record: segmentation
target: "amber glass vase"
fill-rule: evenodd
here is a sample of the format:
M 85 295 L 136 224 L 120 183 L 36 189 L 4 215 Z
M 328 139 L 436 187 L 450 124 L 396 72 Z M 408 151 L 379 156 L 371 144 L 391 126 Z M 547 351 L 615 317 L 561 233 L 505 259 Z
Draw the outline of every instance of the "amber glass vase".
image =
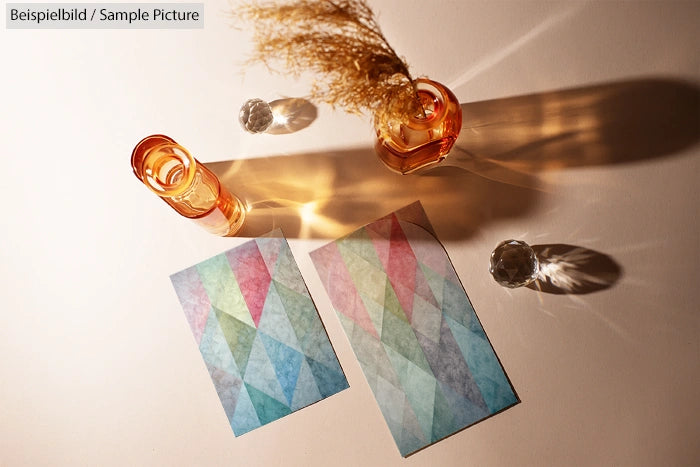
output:
M 453 93 L 445 86 L 429 79 L 419 78 L 414 83 L 422 111 L 415 115 L 403 120 L 394 120 L 382 126 L 376 126 L 377 138 L 375 149 L 382 162 L 393 171 L 406 174 L 437 164 L 446 157 L 461 131 L 462 114 L 459 102 Z
M 162 135 L 151 135 L 140 141 L 132 152 L 131 163 L 135 174 L 143 183 L 181 215 L 194 221 L 211 233 L 222 236 L 234 236 L 242 226 L 245 216 L 245 207 L 239 199 L 228 192 L 220 183 L 216 175 L 199 162 L 184 148 L 169 137 Z

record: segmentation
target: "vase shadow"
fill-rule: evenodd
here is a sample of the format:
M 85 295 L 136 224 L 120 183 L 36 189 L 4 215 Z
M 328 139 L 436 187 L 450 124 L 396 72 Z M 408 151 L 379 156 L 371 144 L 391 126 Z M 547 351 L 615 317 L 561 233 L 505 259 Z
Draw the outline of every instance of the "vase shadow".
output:
M 539 193 L 531 189 L 495 182 L 466 171 L 452 170 L 437 170 L 439 176 L 406 176 L 389 171 L 378 159 L 372 147 L 346 150 L 225 161 L 206 164 L 229 190 L 244 201 L 249 209 L 243 228 L 238 235 L 244 237 L 256 237 L 280 226 L 287 238 L 317 238 L 334 239 L 418 200 L 422 203 L 439 238 L 443 240 L 462 239 L 473 235 L 479 227 L 497 218 L 525 216 L 535 204 Z
M 463 104 L 463 127 L 455 146 L 453 164 L 495 179 L 516 182 L 526 175 L 541 171 L 571 167 L 627 163 L 671 155 L 696 144 L 700 136 L 700 89 L 697 85 L 681 80 L 661 78 L 640 79 Z
M 239 235 L 254 238 L 280 226 L 289 238 L 335 238 L 417 200 L 422 202 L 440 238 L 446 240 L 465 239 L 493 219 L 527 216 L 546 187 L 537 175 L 544 171 L 568 167 L 627 163 L 672 155 L 697 143 L 700 136 L 700 92 L 696 85 L 679 80 L 647 78 L 463 104 L 463 127 L 453 150 L 443 163 L 418 175 L 399 175 L 387 169 L 370 148 L 227 161 L 207 164 L 231 191 L 245 201 L 249 208 L 245 224 Z M 280 133 L 298 131 L 316 119 L 316 107 L 302 99 L 282 99 L 273 106 L 290 117 L 289 127 L 279 126 L 273 131 Z
M 587 248 L 565 244 L 543 244 L 531 246 L 537 256 L 540 268 L 538 278 L 527 287 L 541 292 L 556 294 L 586 294 L 606 289 L 613 286 L 622 276 L 622 268 L 609 256 Z

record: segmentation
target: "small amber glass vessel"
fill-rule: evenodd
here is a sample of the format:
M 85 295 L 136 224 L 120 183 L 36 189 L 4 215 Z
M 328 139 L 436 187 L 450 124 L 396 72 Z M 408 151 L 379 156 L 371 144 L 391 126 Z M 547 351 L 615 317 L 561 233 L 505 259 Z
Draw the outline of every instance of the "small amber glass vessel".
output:
M 414 81 L 417 96 L 424 111 L 403 121 L 393 121 L 384 127 L 377 127 L 377 140 L 374 148 L 382 162 L 392 170 L 403 174 L 407 174 L 440 162 L 446 157 L 458 137 L 462 123 L 462 112 L 459 102 L 453 93 L 445 86 L 429 79 L 419 78 Z
M 195 159 L 187 150 L 166 135 L 151 135 L 140 141 L 132 152 L 131 162 L 134 173 L 143 183 L 180 214 L 193 220 L 209 232 L 221 236 L 231 236 L 236 234 L 243 224 L 246 210 L 242 202 L 222 187 L 216 175 Z

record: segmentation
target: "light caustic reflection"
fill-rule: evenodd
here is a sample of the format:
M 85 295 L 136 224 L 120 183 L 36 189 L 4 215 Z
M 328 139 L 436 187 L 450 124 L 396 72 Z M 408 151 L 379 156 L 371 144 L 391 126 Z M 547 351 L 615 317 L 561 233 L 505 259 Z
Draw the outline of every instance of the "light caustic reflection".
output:
M 539 262 L 539 273 L 536 281 L 529 287 L 543 292 L 557 294 L 585 294 L 606 289 L 614 285 L 621 277 L 622 269 L 610 256 L 584 247 L 562 244 L 532 245 Z
M 250 133 L 285 134 L 296 132 L 309 126 L 317 117 L 317 108 L 310 102 L 301 98 L 287 98 L 275 100 L 268 103 L 256 97 L 245 101 L 239 112 L 239 121 L 243 129 Z
M 298 176 L 300 168 L 293 167 L 288 158 L 281 157 L 231 161 L 224 163 L 207 164 L 219 177 L 225 185 L 234 186 L 240 189 L 240 195 L 247 207 L 246 221 L 238 236 L 254 237 L 278 227 L 282 227 L 285 235 L 303 238 L 310 237 L 342 235 L 344 224 L 322 214 L 324 206 L 332 197 L 331 187 L 333 175 L 320 158 L 313 170 L 307 170 L 303 177 Z
M 436 168 L 432 175 L 416 176 L 398 174 L 388 170 L 378 159 L 372 148 L 367 148 L 227 161 L 207 164 L 224 185 L 235 192 L 248 206 L 246 221 L 239 235 L 249 237 L 261 235 L 280 226 L 288 238 L 337 238 L 395 210 L 419 200 L 430 213 L 431 222 L 444 240 L 468 237 L 478 228 L 495 217 L 525 216 L 534 205 L 533 198 L 536 192 L 518 187 L 496 183 L 465 171 Z

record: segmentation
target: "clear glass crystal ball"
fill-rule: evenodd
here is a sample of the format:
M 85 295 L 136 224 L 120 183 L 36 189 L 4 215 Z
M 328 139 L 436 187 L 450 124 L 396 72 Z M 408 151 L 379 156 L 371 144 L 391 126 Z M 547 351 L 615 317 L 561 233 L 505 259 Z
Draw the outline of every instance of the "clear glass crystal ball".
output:
M 501 285 L 510 288 L 525 286 L 531 283 L 537 278 L 539 271 L 539 263 L 536 255 L 534 251 L 527 243 L 516 240 L 507 240 L 500 243 L 493 251 L 490 258 L 490 266 L 489 270 L 496 281 Z
M 272 123 L 274 118 L 273 113 L 269 104 L 261 99 L 254 98 L 246 101 L 242 106 L 239 113 L 239 122 L 245 130 L 251 133 L 261 133 L 266 131 Z

